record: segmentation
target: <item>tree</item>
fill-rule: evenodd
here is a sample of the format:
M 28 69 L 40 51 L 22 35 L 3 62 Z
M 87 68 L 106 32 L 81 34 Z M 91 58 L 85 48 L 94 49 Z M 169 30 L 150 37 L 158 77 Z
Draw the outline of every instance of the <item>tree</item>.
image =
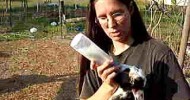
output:
M 21 16 L 23 17 L 21 17 L 23 21 L 25 21 L 27 14 L 28 5 L 28 1 L 26 0 L 21 0 L 21 7 L 23 10 L 23 12 Z
M 9 19 L 10 25 L 12 28 L 12 0 L 10 0 L 9 5 L 9 14 L 10 12 Z
M 7 13 L 9 8 L 8 7 L 8 0 L 5 0 L 6 7 L 5 12 Z
M 178 60 L 181 67 L 182 68 L 183 68 L 184 60 L 186 51 L 187 43 L 190 32 L 190 1 L 187 6 L 186 11 L 185 19 L 183 28 L 181 41 L 179 55 Z

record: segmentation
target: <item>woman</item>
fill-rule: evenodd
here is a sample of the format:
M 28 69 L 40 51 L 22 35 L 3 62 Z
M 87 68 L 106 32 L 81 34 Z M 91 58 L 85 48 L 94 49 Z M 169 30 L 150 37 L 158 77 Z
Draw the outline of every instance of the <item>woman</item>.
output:
M 114 80 L 114 78 L 117 74 L 119 67 L 113 66 L 113 62 L 116 62 L 139 67 L 143 70 L 146 76 L 147 80 L 146 85 L 144 89 L 145 100 L 190 100 L 190 89 L 185 79 L 175 56 L 169 47 L 158 41 L 149 36 L 141 17 L 136 4 L 133 0 L 90 0 L 89 9 L 88 21 L 88 25 L 86 35 L 113 58 L 113 61 L 107 61 L 101 65 L 97 65 L 96 62 L 90 61 L 82 56 L 80 64 L 80 71 L 79 94 L 81 99 L 98 100 L 105 100 L 109 99 L 118 88 L 118 84 Z

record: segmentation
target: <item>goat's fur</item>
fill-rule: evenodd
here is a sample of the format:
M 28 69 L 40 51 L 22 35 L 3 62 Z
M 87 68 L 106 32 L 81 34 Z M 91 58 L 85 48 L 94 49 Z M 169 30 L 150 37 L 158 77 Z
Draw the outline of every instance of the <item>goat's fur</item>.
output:
M 146 78 L 142 70 L 134 66 L 130 66 L 123 64 L 120 65 L 121 69 L 120 71 L 115 78 L 115 80 L 119 85 L 118 89 L 116 91 L 109 100 L 144 100 L 144 93 L 143 89 L 146 83 Z

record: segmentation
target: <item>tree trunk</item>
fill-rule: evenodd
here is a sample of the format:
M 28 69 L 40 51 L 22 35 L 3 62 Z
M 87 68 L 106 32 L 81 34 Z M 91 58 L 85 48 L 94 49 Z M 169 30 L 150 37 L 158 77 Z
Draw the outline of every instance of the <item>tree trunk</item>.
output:
M 10 0 L 9 5 L 10 9 L 9 13 L 10 11 L 9 20 L 11 28 L 12 26 L 12 0 Z
M 63 29 L 63 23 L 64 25 L 63 20 L 65 23 L 65 16 L 64 5 L 64 1 L 63 0 L 59 0 L 59 18 L 60 28 L 61 34 L 61 38 L 63 38 L 63 32 L 62 27 Z
M 7 14 L 8 10 L 8 0 L 5 0 L 6 5 L 6 9 L 5 11 Z
M 37 2 L 36 9 L 37 14 L 39 11 L 39 0 Z
M 27 13 L 28 4 L 27 0 L 24 0 L 24 12 Z
M 187 43 L 190 32 L 190 0 L 189 0 L 188 5 L 186 9 L 186 13 L 185 17 L 184 24 L 183 28 L 181 41 L 179 54 L 178 61 L 182 69 L 184 66 L 184 60 L 186 51 Z
M 22 14 L 20 15 L 22 16 L 21 19 L 24 23 L 25 22 L 27 15 L 28 4 L 27 0 L 22 0 L 21 3 L 21 7 L 23 10 Z

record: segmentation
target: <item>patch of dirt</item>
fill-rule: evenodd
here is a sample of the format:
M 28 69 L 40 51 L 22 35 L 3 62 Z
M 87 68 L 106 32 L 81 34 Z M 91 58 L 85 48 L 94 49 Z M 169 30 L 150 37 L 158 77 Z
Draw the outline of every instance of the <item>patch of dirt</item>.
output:
M 0 100 L 75 100 L 77 97 L 76 88 L 78 76 L 78 70 L 77 53 L 69 46 L 70 40 L 57 38 L 51 39 L 29 40 L 23 40 L 7 42 L 0 42 Z
M 77 83 L 79 67 L 78 66 L 78 54 L 69 46 L 70 40 L 66 39 L 62 39 L 57 37 L 51 39 L 29 40 L 30 39 L 16 41 L 6 42 L 0 42 L 0 100 L 74 100 L 78 98 L 76 90 L 77 90 Z

